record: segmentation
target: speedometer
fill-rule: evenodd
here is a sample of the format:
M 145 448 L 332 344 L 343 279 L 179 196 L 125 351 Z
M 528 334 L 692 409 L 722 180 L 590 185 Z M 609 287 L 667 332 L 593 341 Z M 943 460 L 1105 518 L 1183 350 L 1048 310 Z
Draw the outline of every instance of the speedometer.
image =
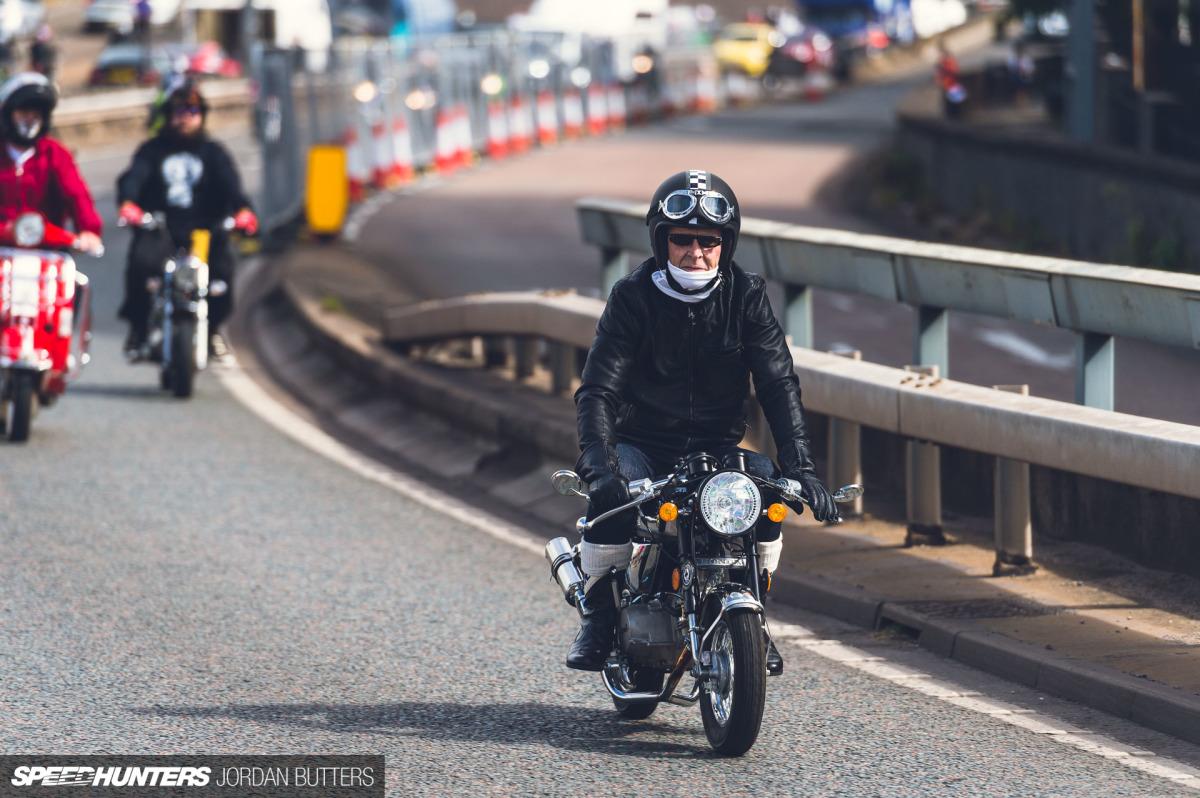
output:
M 706 524 L 718 534 L 729 537 L 737 537 L 749 531 L 758 520 L 762 509 L 762 495 L 752 479 L 741 472 L 725 471 L 716 474 L 707 481 L 700 491 L 700 505 L 701 515 Z

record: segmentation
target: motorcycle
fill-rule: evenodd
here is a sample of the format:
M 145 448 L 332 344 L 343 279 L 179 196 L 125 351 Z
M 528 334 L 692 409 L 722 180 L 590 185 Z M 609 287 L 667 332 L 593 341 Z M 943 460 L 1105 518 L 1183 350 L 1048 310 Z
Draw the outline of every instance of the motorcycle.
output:
M 0 226 L 0 404 L 4 405 L 0 424 L 7 441 L 25 442 L 40 408 L 52 406 L 71 383 L 77 379 L 90 358 L 91 325 L 90 310 L 90 287 L 87 276 L 77 270 L 69 249 L 81 250 L 76 235 L 47 221 L 40 213 L 27 212 Z M 96 257 L 103 256 L 103 247 L 88 252 Z
M 175 252 L 164 264 L 163 273 L 147 278 L 146 289 L 152 296 L 147 327 L 146 341 L 138 352 L 129 358 L 130 362 L 152 362 L 160 365 L 160 386 L 180 399 L 192 396 L 196 372 L 206 369 L 208 358 L 208 297 L 222 296 L 229 286 L 222 280 L 209 281 L 208 262 L 211 231 L 200 227 L 192 231 L 188 247 L 174 245 Z M 141 230 L 168 235 L 165 213 L 146 213 L 137 225 Z M 224 229 L 231 230 L 235 227 L 231 216 L 223 222 Z M 120 217 L 118 226 L 127 226 L 128 222 Z
M 746 753 L 757 739 L 765 706 L 767 633 L 762 599 L 770 587 L 770 574 L 758 566 L 756 529 L 762 517 L 781 522 L 788 508 L 778 501 L 764 508 L 764 495 L 790 502 L 803 501 L 802 486 L 793 480 L 761 478 L 747 472 L 744 454 L 734 453 L 721 462 L 708 453 L 694 453 L 679 461 L 672 473 L 656 481 L 646 479 L 630 483 L 631 502 L 575 524 L 581 535 L 603 520 L 635 507 L 638 519 L 631 562 L 622 572 L 614 568 L 610 580 L 618 613 L 616 643 L 600 675 L 618 713 L 629 719 L 647 719 L 661 703 L 690 707 L 699 703 L 707 739 L 717 754 L 733 757 Z M 583 616 L 587 609 L 578 547 L 561 536 L 550 541 L 544 550 L 552 575 L 567 601 Z M 563 469 L 551 477 L 556 492 L 586 498 L 579 475 Z M 853 501 L 864 493 L 861 485 L 847 485 L 833 495 L 837 502 Z M 677 691 L 685 675 L 694 679 L 689 691 Z

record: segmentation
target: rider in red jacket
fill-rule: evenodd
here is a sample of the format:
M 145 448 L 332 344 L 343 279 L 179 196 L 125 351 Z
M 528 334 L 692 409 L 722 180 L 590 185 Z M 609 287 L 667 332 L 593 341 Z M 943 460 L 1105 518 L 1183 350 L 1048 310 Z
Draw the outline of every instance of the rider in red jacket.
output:
M 81 176 L 70 152 L 60 143 L 46 135 L 57 99 L 57 92 L 45 75 L 29 72 L 16 75 L 0 86 L 0 136 L 5 144 L 0 150 L 0 222 L 7 222 L 28 211 L 39 211 L 52 224 L 64 227 L 69 220 L 79 238 L 79 247 L 84 250 L 93 250 L 101 244 L 102 220 L 95 208 L 90 190 Z

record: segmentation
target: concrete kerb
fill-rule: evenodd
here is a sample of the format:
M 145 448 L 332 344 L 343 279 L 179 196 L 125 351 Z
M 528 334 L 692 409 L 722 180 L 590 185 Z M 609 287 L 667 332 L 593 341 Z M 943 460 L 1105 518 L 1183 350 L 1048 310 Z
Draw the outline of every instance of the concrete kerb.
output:
M 982 671 L 1080 703 L 1200 745 L 1200 697 L 1014 639 L 986 629 L 975 622 L 931 617 L 882 595 L 813 573 L 786 566 L 775 574 L 771 598 L 872 630 L 890 622 L 915 633 L 920 646 Z M 282 281 L 283 293 L 300 322 L 318 344 L 348 370 L 383 387 L 419 407 L 484 434 L 532 445 L 550 457 L 571 462 L 577 454 L 575 425 L 561 422 L 529 408 L 463 388 L 385 348 L 377 330 L 342 314 L 325 312 L 286 278 Z M 803 530 L 785 528 L 785 535 L 803 534 Z

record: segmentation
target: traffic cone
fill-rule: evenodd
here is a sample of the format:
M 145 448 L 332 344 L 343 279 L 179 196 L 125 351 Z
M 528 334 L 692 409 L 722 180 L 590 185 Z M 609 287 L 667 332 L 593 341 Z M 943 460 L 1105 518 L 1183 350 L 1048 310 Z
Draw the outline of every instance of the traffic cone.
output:
M 587 112 L 588 128 L 591 135 L 603 135 L 607 130 L 608 123 L 604 89 L 598 82 L 594 82 L 589 85 L 587 92 Z
M 514 153 L 522 153 L 528 151 L 532 144 L 532 136 L 530 114 L 530 110 L 521 96 L 515 94 L 511 100 L 508 118 L 510 128 L 509 143 L 509 150 Z
M 701 71 L 697 78 L 697 112 L 702 113 L 712 113 L 719 109 L 719 99 L 716 81 L 711 74 Z
M 614 82 L 609 87 L 607 94 L 607 104 L 609 116 L 609 126 L 617 130 L 624 129 L 626 124 L 626 106 L 623 86 L 618 82 Z
M 550 90 L 540 90 L 537 95 L 537 103 L 536 107 L 538 140 L 541 145 L 545 146 L 555 144 L 558 139 L 558 125 L 557 110 L 554 95 Z
M 456 138 L 456 157 L 460 166 L 466 167 L 473 165 L 475 158 L 473 139 L 468 109 L 465 103 L 459 103 L 456 108 L 454 129 Z
M 564 94 L 563 125 L 565 136 L 569 138 L 578 138 L 583 135 L 585 122 L 581 95 L 578 90 L 571 88 Z
M 412 181 L 415 175 L 414 159 L 411 136 L 407 123 L 405 112 L 401 111 L 393 119 L 392 126 L 393 160 L 391 175 L 392 182 L 396 185 L 401 185 Z
M 509 151 L 509 125 L 505 109 L 505 103 L 501 98 L 488 102 L 488 138 L 487 153 L 489 158 L 496 159 L 501 159 L 507 156 Z
M 352 123 L 346 129 L 343 135 L 343 146 L 346 152 L 347 176 L 350 201 L 355 202 L 363 201 L 366 195 L 367 172 L 365 159 L 361 148 L 356 124 Z
M 646 124 L 649 120 L 649 101 L 647 88 L 640 85 L 634 85 L 630 91 L 628 116 L 630 124 Z
M 435 137 L 436 141 L 434 165 L 439 173 L 446 175 L 455 172 L 460 164 L 454 118 L 452 111 L 446 108 L 440 108 L 437 112 L 435 120 Z
M 372 165 L 371 180 L 374 187 L 380 190 L 387 188 L 388 180 L 391 170 L 392 162 L 390 140 L 385 122 L 381 119 L 371 123 L 371 145 Z

